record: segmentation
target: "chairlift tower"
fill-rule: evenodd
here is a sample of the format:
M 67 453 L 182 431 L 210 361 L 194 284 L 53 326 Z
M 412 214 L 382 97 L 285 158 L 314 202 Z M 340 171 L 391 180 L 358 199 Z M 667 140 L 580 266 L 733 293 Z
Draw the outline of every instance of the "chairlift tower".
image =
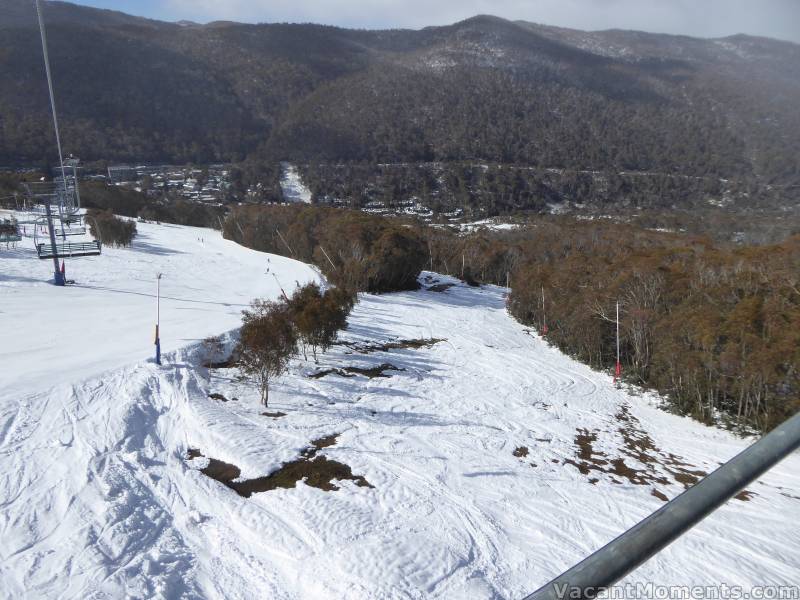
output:
M 68 235 L 85 235 L 84 217 L 81 211 L 78 183 L 78 160 L 74 158 L 63 159 L 49 60 L 45 27 L 39 0 L 34 0 L 40 30 L 45 68 L 47 79 L 60 168 L 60 177 L 56 177 L 53 182 L 28 183 L 26 190 L 33 206 L 34 218 L 34 235 L 37 252 L 40 259 L 52 259 L 54 263 L 54 283 L 60 287 L 66 284 L 63 263 L 59 266 L 59 259 L 100 255 L 102 245 L 96 240 L 81 242 L 67 242 Z M 41 243 L 36 234 L 46 229 L 48 237 Z

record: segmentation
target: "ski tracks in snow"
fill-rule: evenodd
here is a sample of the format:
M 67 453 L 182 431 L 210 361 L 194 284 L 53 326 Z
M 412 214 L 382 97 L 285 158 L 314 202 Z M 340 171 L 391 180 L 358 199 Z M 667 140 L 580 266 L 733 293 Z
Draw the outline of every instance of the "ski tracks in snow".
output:
M 3 538 L 2 570 L 3 593 L 19 597 L 27 593 L 46 598 L 96 598 L 129 595 L 143 597 L 176 597 L 191 589 L 185 578 L 191 570 L 192 557 L 171 527 L 172 513 L 159 496 L 157 466 L 162 465 L 164 449 L 155 435 L 159 414 L 150 397 L 159 390 L 151 367 L 145 366 L 111 374 L 108 378 L 73 386 L 64 386 L 19 402 L 18 412 L 37 421 L 37 427 L 28 427 L 23 417 L 15 435 L 5 437 L 0 449 L 5 461 L 13 461 L 13 468 L 3 470 L 2 514 L 7 517 L 0 524 L 0 534 Z M 36 431 L 36 436 L 21 436 L 21 431 Z M 12 473 L 20 478 L 16 481 L 7 480 Z M 35 416 L 29 406 L 39 406 Z
M 594 482 L 565 460 L 576 458 L 576 432 L 585 430 L 596 433 L 595 450 L 642 467 L 625 454 L 619 414 L 623 409 L 661 449 L 704 468 L 726 459 L 747 444 L 729 434 L 656 410 L 648 400 L 615 388 L 609 378 L 569 359 L 507 317 L 500 288 L 455 286 L 442 293 L 424 291 L 363 298 L 351 317 L 347 341 L 379 342 L 426 337 L 446 340 L 425 348 L 362 353 L 340 345 L 321 357 L 318 367 L 299 361 L 272 388 L 270 410 L 288 413 L 280 418 L 265 417 L 253 384 L 199 368 L 196 348 L 168 355 L 162 368 L 146 362 L 96 379 L 0 404 L 0 537 L 0 596 L 56 598 L 168 598 L 385 599 L 462 598 L 493 599 L 521 597 L 662 505 L 647 485 L 634 485 L 599 472 Z M 798 458 L 794 457 L 754 487 L 755 500 L 730 503 L 629 578 L 665 584 L 733 584 L 786 583 L 800 570 Z M 340 491 L 327 492 L 302 484 L 245 498 L 188 466 L 185 453 L 190 446 L 241 468 L 243 478 L 264 476 L 298 457 L 312 440 L 338 433 L 337 442 L 319 453 L 348 465 L 374 488 L 339 481 Z M 372 367 L 385 362 L 402 369 L 374 379 L 333 375 L 311 380 L 305 375 L 323 368 Z M 672 497 L 682 489 L 677 483 L 660 487 Z M 229 402 L 208 398 L 211 392 L 221 392 Z

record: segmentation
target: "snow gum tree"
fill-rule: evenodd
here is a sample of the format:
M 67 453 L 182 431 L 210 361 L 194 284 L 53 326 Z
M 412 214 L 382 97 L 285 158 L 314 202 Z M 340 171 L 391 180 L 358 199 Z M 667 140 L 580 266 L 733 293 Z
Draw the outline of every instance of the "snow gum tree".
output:
M 309 347 L 316 362 L 318 350 L 326 351 L 336 340 L 338 332 L 347 327 L 347 318 L 353 305 L 353 295 L 339 288 L 333 288 L 323 294 L 317 284 L 311 283 L 304 286 L 297 291 L 289 302 L 289 307 L 293 321 L 297 331 L 304 356 L 307 360 L 307 351 Z
M 255 300 L 249 310 L 243 311 L 243 320 L 238 347 L 238 355 L 242 371 L 255 379 L 260 389 L 261 399 L 265 406 L 268 406 L 269 386 L 271 381 L 285 372 L 291 359 L 297 353 L 297 335 L 292 320 L 290 311 L 286 303 Z

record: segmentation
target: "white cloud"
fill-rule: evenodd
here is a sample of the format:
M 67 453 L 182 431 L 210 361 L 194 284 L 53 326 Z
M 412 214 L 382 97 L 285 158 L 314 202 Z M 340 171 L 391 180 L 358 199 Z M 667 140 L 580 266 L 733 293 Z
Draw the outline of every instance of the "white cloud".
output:
M 492 14 L 510 19 L 518 19 L 589 30 L 613 28 L 633 29 L 707 37 L 725 36 L 740 32 L 800 41 L 800 0 L 436 0 L 164 0 L 164 17 L 205 22 L 212 20 L 232 20 L 250 22 L 312 22 L 351 27 L 381 28 L 398 27 L 414 28 L 452 23 L 477 14 Z

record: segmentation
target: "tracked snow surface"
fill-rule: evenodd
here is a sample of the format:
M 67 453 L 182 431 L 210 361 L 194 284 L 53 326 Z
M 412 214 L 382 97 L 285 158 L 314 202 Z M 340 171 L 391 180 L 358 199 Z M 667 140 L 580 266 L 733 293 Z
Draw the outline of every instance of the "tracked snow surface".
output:
M 240 310 L 254 297 L 277 297 L 275 274 L 287 289 L 317 276 L 307 265 L 242 249 L 208 230 L 139 224 L 140 234 L 131 249 L 106 249 L 102 257 L 68 262 L 68 275 L 77 285 L 59 290 L 45 283 L 52 264 L 37 260 L 28 246 L 0 253 L 0 598 L 252 598 L 289 599 L 520 598 L 629 527 L 750 443 L 729 433 L 660 411 L 655 397 L 615 388 L 610 377 L 571 360 L 507 316 L 500 287 L 471 288 L 435 274 L 424 274 L 420 291 L 360 298 L 341 343 L 315 361 L 298 359 L 272 389 L 270 408 L 259 406 L 255 388 L 233 368 L 205 368 L 199 338 L 236 328 Z M 666 585 L 796 585 L 800 571 L 800 457 L 794 455 L 625 580 Z M 240 481 L 263 477 L 303 458 L 314 440 L 325 438 L 315 455 L 344 464 L 363 481 L 335 480 L 331 491 L 303 483 L 242 496 L 200 471 L 212 458 L 240 468 Z M 162 328 L 167 354 L 161 368 L 151 362 L 155 271 L 163 271 Z M 187 460 L 190 447 L 206 457 Z

